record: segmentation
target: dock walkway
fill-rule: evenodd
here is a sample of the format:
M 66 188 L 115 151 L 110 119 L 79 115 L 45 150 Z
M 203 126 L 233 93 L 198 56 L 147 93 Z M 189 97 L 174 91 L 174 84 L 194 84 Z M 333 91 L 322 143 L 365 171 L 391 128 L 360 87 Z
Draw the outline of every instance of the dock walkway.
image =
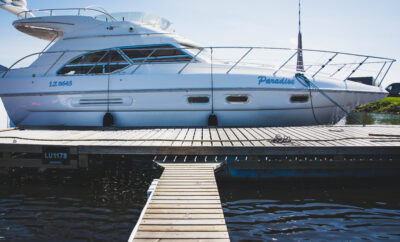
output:
M 214 170 L 219 167 L 219 163 L 209 164 L 160 164 L 164 169 L 163 173 L 153 193 L 149 198 L 140 218 L 131 234 L 129 241 L 217 241 L 230 241 L 225 222 L 220 200 L 217 186 L 214 174 Z
M 281 160 L 340 160 L 344 161 L 355 160 L 363 161 L 368 160 L 375 160 L 381 164 L 380 160 L 398 160 L 400 156 L 400 126 L 380 126 L 372 125 L 365 127 L 354 125 L 340 126 L 284 127 L 223 128 L 182 128 L 107 130 L 25 130 L 13 129 L 0 131 L 0 167 L 24 167 L 57 168 L 71 169 L 88 167 L 91 161 L 87 158 L 94 155 L 142 155 L 157 156 L 156 161 L 181 162 L 199 162 L 199 156 L 204 156 L 203 161 L 212 162 L 226 160 L 228 156 L 243 160 L 246 167 L 249 159 L 256 162 L 280 159 Z M 46 161 L 46 154 L 68 157 L 63 160 L 52 162 Z M 238 156 L 247 156 L 242 159 Z
M 367 152 L 374 153 L 376 147 L 400 147 L 400 126 L 369 126 L 365 127 L 353 125 L 341 126 L 271 127 L 245 128 L 176 128 L 154 129 L 112 130 L 8 130 L 0 131 L 0 152 L 42 152 L 42 146 L 53 146 L 76 147 L 81 154 L 168 154 L 191 155 L 217 155 L 224 154 L 239 155 L 245 152 L 249 155 L 256 155 L 276 153 L 281 155 L 283 150 L 290 152 L 301 150 L 313 153 L 317 152 L 322 153 L 328 149 L 335 149 L 340 148 L 341 152 L 352 151 L 358 148 L 362 148 Z M 277 135 L 290 137 L 290 142 L 273 142 Z

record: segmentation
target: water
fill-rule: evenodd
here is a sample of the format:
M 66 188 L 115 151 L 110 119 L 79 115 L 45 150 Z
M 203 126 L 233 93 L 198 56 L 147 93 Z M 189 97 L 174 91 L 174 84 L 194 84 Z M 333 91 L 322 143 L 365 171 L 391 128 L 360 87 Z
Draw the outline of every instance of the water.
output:
M 156 171 L 127 171 L 122 175 L 108 169 L 94 174 L 70 174 L 63 171 L 49 174 L 26 173 L 0 177 L 0 241 L 24 241 L 28 240 L 43 241 L 127 241 L 131 232 L 139 217 L 147 198 L 146 191 L 153 178 L 160 175 Z
M 380 179 L 356 180 L 297 180 L 293 181 L 271 180 L 260 182 L 237 182 L 218 179 L 222 203 L 230 236 L 233 241 L 255 241 L 276 240 L 280 241 L 327 240 L 400 240 L 400 189 L 397 185 L 400 180 L 384 181 Z M 155 171 L 131 172 L 124 174 L 106 171 L 89 176 L 60 173 L 47 175 L 20 174 L 13 176 L 2 176 L 0 188 L 0 241 L 24 241 L 29 240 L 42 241 L 126 241 L 135 224 L 146 201 L 145 193 L 151 180 L 158 175 Z
M 233 241 L 276 241 L 324 241 L 328 240 L 347 241 L 370 240 L 368 241 L 385 240 L 400 241 L 400 190 L 393 181 L 369 180 L 360 181 L 350 180 L 341 182 L 313 181 L 278 182 L 250 183 L 219 183 L 220 191 L 226 220 L 230 236 Z

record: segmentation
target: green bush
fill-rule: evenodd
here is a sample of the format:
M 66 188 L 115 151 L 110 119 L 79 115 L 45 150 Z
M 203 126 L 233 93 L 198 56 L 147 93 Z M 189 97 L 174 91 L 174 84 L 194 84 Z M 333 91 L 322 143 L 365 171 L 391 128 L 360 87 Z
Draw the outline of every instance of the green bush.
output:
M 363 112 L 384 113 L 400 113 L 400 97 L 389 97 L 382 100 L 375 102 L 358 106 L 355 110 L 357 112 Z

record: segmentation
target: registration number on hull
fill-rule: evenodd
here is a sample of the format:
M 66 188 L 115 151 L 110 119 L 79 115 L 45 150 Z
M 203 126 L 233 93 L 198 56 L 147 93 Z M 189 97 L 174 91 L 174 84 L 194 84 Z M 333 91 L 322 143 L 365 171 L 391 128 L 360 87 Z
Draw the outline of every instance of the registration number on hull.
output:
M 50 81 L 49 83 L 49 87 L 71 87 L 72 85 L 72 81 Z

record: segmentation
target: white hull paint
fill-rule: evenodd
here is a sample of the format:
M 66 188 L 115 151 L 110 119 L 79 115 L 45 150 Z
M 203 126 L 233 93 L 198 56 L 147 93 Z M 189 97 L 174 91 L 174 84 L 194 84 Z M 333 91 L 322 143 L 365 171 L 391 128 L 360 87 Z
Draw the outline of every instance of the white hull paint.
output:
M 208 118 L 211 113 L 211 104 L 190 104 L 186 101 L 188 96 L 209 96 L 209 93 L 202 91 L 193 92 L 177 91 L 172 91 L 160 92 L 127 92 L 109 93 L 109 100 L 117 100 L 122 102 L 106 104 L 107 93 L 93 94 L 75 94 L 7 96 L 3 98 L 11 118 L 17 126 L 103 126 L 103 115 L 108 111 L 114 116 L 116 127 L 207 127 Z M 214 113 L 218 118 L 218 126 L 284 126 L 330 124 L 335 123 L 345 115 L 341 109 L 317 92 L 312 92 L 313 108 L 310 101 L 303 103 L 293 103 L 289 101 L 291 95 L 308 94 L 308 90 L 300 91 L 267 90 L 262 91 L 215 91 L 214 92 Z M 361 93 L 325 92 L 334 99 L 349 112 L 357 105 L 386 97 L 386 93 Z M 233 93 L 249 95 L 249 103 L 232 104 L 226 102 L 225 97 Z M 148 103 L 156 97 L 164 102 L 155 104 Z M 85 100 L 85 104 L 79 104 L 78 100 Z
M 108 21 L 116 19 L 104 12 L 107 21 L 87 16 L 81 16 L 79 8 L 78 16 L 72 15 L 52 16 L 33 18 L 28 13 L 25 18 L 16 21 L 12 24 L 21 31 L 40 38 L 56 41 L 45 53 L 37 53 L 40 57 L 27 68 L 15 69 L 11 67 L 0 78 L 0 95 L 10 118 L 17 126 L 59 127 L 68 126 L 98 127 L 103 125 L 103 118 L 106 113 L 111 113 L 114 119 L 114 125 L 118 127 L 206 127 L 210 114 L 216 114 L 219 127 L 240 126 L 290 126 L 324 124 L 334 123 L 341 119 L 345 114 L 338 105 L 350 111 L 358 105 L 378 100 L 383 98 L 388 94 L 381 88 L 348 81 L 348 73 L 340 73 L 346 77 L 330 78 L 341 70 L 354 65 L 344 66 L 338 70 L 338 63 L 333 63 L 333 58 L 343 53 L 322 51 L 326 55 L 335 54 L 327 63 L 334 64 L 333 74 L 324 74 L 322 78 L 312 78 L 322 69 L 327 72 L 326 64 L 318 64 L 305 73 L 318 88 L 310 90 L 306 82 L 299 80 L 296 71 L 291 71 L 288 65 L 284 67 L 296 54 L 297 50 L 264 47 L 244 48 L 244 52 L 232 61 L 217 60 L 212 54 L 214 50 L 224 51 L 224 49 L 200 47 L 169 30 L 169 23 L 159 18 L 146 23 L 138 20 Z M 277 63 L 253 63 L 252 57 L 274 57 L 263 51 L 291 51 L 292 56 L 289 60 L 285 52 L 285 58 Z M 395 62 L 390 59 L 357 55 L 356 58 L 377 59 L 385 64 Z M 225 48 L 228 58 L 237 47 Z M 388 70 L 382 68 L 377 77 L 382 73 L 382 81 Z M 336 104 L 320 93 L 322 89 Z M 249 63 L 240 62 L 248 56 Z M 152 23 L 164 23 L 154 27 Z M 193 104 L 193 98 L 198 100 Z

